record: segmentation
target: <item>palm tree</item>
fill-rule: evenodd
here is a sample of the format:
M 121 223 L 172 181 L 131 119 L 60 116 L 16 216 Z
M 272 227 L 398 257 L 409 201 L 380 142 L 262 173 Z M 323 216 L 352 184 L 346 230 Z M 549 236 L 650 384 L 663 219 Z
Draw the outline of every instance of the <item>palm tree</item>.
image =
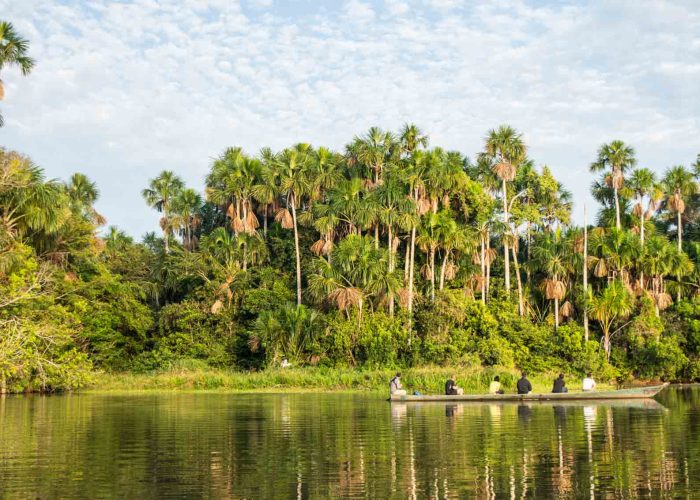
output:
M 173 201 L 173 210 L 174 214 L 172 224 L 174 229 L 179 230 L 182 236 L 184 248 L 189 251 L 194 250 L 197 243 L 197 238 L 194 233 L 196 229 L 201 223 L 201 219 L 200 212 L 203 205 L 202 196 L 190 187 L 179 192 Z
M 310 173 L 313 151 L 310 145 L 302 143 L 284 150 L 276 157 L 275 168 L 279 177 L 279 193 L 285 198 L 286 206 L 277 213 L 276 218 L 281 224 L 283 228 L 293 229 L 295 249 L 297 294 L 297 305 L 301 305 L 302 301 L 301 262 L 298 228 L 297 212 L 304 198 L 312 193 L 312 181 L 310 177 Z
M 509 231 L 509 221 L 507 183 L 514 180 L 518 166 L 525 158 L 526 149 L 521 136 L 511 126 L 503 125 L 497 129 L 493 129 L 489 131 L 485 141 L 485 153 L 495 160 L 493 171 L 502 183 L 503 218 L 504 230 Z M 510 259 L 507 238 L 504 238 L 505 287 L 507 292 L 510 292 Z
M 676 213 L 677 219 L 677 243 L 678 251 L 682 253 L 682 236 L 683 232 L 682 221 L 682 215 L 685 211 L 686 207 L 686 202 L 689 198 L 698 193 L 698 184 L 694 178 L 694 174 L 682 166 L 676 166 L 667 170 L 662 181 L 667 195 L 667 204 L 669 211 Z M 680 277 L 679 274 L 678 279 L 679 286 L 677 292 L 677 300 L 680 301 L 681 296 Z
M 609 283 L 602 293 L 592 298 L 589 307 L 589 311 L 592 317 L 598 321 L 603 332 L 603 344 L 607 360 L 610 356 L 610 330 L 616 321 L 627 317 L 631 314 L 634 308 L 634 299 L 626 287 L 621 281 L 616 279 Z
M 263 311 L 259 316 L 253 326 L 254 335 L 250 338 L 249 345 L 254 353 L 262 347 L 265 351 L 268 366 L 273 365 L 285 358 L 295 364 L 299 364 L 305 361 L 309 349 L 321 333 L 321 316 L 316 312 L 302 305 L 286 304 L 274 311 Z
M 66 189 L 72 205 L 75 211 L 83 215 L 89 220 L 98 226 L 103 225 L 106 221 L 104 217 L 95 210 L 93 206 L 99 196 L 99 191 L 95 182 L 91 181 L 88 177 L 80 173 L 74 173 L 71 177 Z
M 0 21 L 0 72 L 6 67 L 16 66 L 20 71 L 23 76 L 27 76 L 35 65 L 35 61 L 27 55 L 29 47 L 29 42 L 18 34 L 11 23 L 4 21 Z M 4 99 L 4 84 L 0 78 L 0 100 Z M 5 123 L 0 112 L 0 128 Z
M 163 214 L 160 223 L 164 236 L 164 242 L 166 254 L 170 252 L 169 241 L 173 229 L 172 224 L 172 203 L 184 185 L 181 179 L 171 171 L 164 170 L 155 178 L 150 181 L 148 188 L 142 190 L 142 194 L 148 205 L 154 208 L 159 212 Z
M 610 169 L 611 173 L 606 178 L 606 183 L 613 188 L 616 220 L 616 228 L 621 229 L 619 191 L 624 183 L 624 173 L 633 168 L 636 164 L 635 152 L 633 148 L 626 145 L 622 140 L 615 140 L 608 144 L 604 144 L 599 148 L 597 160 L 591 164 L 590 168 L 591 172 L 595 172 Z
M 351 308 L 358 308 L 358 322 L 362 322 L 362 313 L 365 305 L 373 298 L 380 302 L 396 293 L 400 285 L 400 280 L 395 272 L 388 272 L 388 251 L 383 248 L 376 248 L 371 238 L 350 234 L 333 249 L 332 265 L 328 260 L 321 258 L 315 262 L 315 270 L 309 278 L 309 292 L 314 299 L 331 301 L 339 309 L 345 311 L 348 316 Z
M 546 298 L 550 300 L 554 300 L 555 310 L 554 316 L 555 322 L 555 331 L 559 327 L 559 303 L 565 297 L 567 289 L 566 279 L 572 270 L 570 257 L 572 250 L 564 242 L 558 232 L 551 234 L 544 234 L 533 251 L 534 264 L 545 273 L 547 277 L 542 283 Z
M 634 171 L 631 176 L 628 185 L 629 189 L 631 193 L 637 201 L 633 208 L 633 212 L 639 219 L 639 229 L 641 249 L 644 253 L 645 237 L 645 227 L 648 220 L 652 217 L 658 206 L 662 193 L 656 181 L 655 174 L 650 170 L 645 168 L 641 168 Z M 639 282 L 641 288 L 645 290 L 644 275 L 641 270 Z M 648 197 L 647 205 L 645 208 L 644 203 Z

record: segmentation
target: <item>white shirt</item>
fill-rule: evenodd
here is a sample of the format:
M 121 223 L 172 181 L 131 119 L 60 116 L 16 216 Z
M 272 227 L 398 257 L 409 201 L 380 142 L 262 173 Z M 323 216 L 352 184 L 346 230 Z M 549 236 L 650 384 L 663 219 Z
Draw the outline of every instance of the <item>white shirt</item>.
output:
M 595 381 L 591 378 L 587 377 L 583 379 L 582 384 L 582 390 L 585 391 L 592 391 L 595 389 L 596 385 Z

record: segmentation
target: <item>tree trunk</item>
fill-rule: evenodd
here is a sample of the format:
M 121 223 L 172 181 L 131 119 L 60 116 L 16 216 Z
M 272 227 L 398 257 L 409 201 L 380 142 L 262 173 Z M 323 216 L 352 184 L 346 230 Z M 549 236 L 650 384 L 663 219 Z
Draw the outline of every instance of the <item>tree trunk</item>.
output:
M 441 267 L 439 290 L 441 291 L 444 289 L 444 285 L 446 272 L 446 266 L 449 260 L 449 252 L 445 252 L 445 254 Z
M 406 245 L 405 253 L 404 268 L 404 283 L 407 287 L 408 285 L 409 276 L 410 254 L 410 243 L 407 242 Z
M 413 301 L 414 277 L 415 248 L 416 230 L 415 224 L 412 228 L 411 233 L 410 250 L 409 277 L 408 306 L 409 317 L 412 312 Z
M 431 277 L 430 281 L 431 291 L 431 302 L 434 302 L 435 296 L 435 249 L 431 247 L 430 252 L 430 261 Z
M 587 212 L 584 204 L 584 236 L 583 259 L 583 280 L 584 302 L 583 320 L 584 328 L 584 338 L 587 343 L 589 339 L 589 330 L 587 304 L 588 294 L 588 279 L 587 262 L 588 250 L 587 252 L 588 244 L 587 217 Z
M 390 274 L 394 272 L 394 261 L 393 238 L 392 227 L 388 224 L 388 245 L 389 253 L 388 270 Z M 394 317 L 394 296 L 393 292 L 389 292 L 388 296 L 389 306 L 389 313 L 390 317 Z
M 618 190 L 615 186 L 614 189 L 614 197 L 616 213 L 616 227 L 618 230 L 621 229 L 620 212 Z M 613 182 L 615 182 L 614 179 Z
M 524 303 L 523 296 L 522 283 L 520 274 L 519 263 L 517 257 L 517 253 L 514 246 L 512 249 L 512 253 L 517 283 L 518 296 L 519 314 L 522 317 L 524 314 Z
M 485 250 L 485 239 L 482 233 L 481 238 L 481 263 L 480 261 L 481 269 L 481 301 L 485 306 L 486 300 L 486 273 Z
M 412 319 L 414 277 L 415 248 L 416 232 L 416 227 L 414 224 L 411 232 L 410 253 L 409 276 L 408 308 L 409 335 L 407 343 L 409 348 L 411 346 L 412 336 Z
M 301 267 L 300 252 L 298 230 L 296 212 L 296 198 L 292 195 L 291 211 L 292 209 L 293 224 L 295 247 L 296 268 L 297 290 L 297 304 L 299 307 L 302 303 Z
M 555 307 L 555 331 L 557 331 L 559 326 L 559 299 L 555 297 L 554 301 Z
M 640 238 L 642 253 L 644 252 L 644 247 L 645 235 L 644 231 L 645 219 L 645 212 L 643 211 L 642 202 L 643 200 L 640 199 L 640 209 L 641 213 L 640 218 Z M 640 272 L 640 285 L 643 291 L 644 289 L 645 291 L 644 276 L 643 268 Z
M 509 248 L 507 240 L 506 234 L 509 228 L 509 222 L 507 200 L 507 188 L 505 178 L 502 182 L 503 198 L 504 220 L 504 234 L 503 238 L 504 252 L 504 264 L 505 284 L 506 292 L 510 292 L 510 281 Z
M 267 238 L 268 222 L 268 206 L 269 205 L 265 204 L 263 220 L 263 232 L 265 240 Z
M 374 239 L 375 249 L 378 249 L 379 247 L 380 242 L 379 239 L 379 223 L 375 224 L 374 233 Z
M 491 261 L 489 256 L 486 266 L 486 301 L 489 302 L 490 288 L 490 275 Z M 487 231 L 486 238 L 486 246 L 487 252 L 490 251 L 490 232 Z
M 528 221 L 527 226 L 527 261 L 530 262 L 531 258 L 531 223 L 532 222 Z M 530 266 L 526 266 L 526 283 L 530 286 L 531 276 Z M 529 206 L 529 200 L 528 203 Z
M 682 252 L 682 218 L 681 213 L 679 210 L 677 213 L 677 225 L 678 245 L 678 249 L 679 253 Z M 678 274 L 677 279 L 678 283 L 677 294 L 677 302 L 680 302 L 681 298 L 681 287 L 680 289 L 681 281 L 681 276 L 682 275 Z

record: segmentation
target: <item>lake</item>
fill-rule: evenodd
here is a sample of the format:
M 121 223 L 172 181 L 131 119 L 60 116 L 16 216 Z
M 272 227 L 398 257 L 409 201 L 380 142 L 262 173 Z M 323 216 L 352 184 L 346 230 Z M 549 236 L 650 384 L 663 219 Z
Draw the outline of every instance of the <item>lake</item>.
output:
M 0 498 L 131 498 L 176 497 L 291 498 L 366 497 L 377 498 L 434 497 L 527 498 L 566 497 L 588 498 L 689 497 L 700 488 L 700 387 L 669 388 L 657 397 L 659 403 L 569 404 L 389 404 L 377 395 L 347 394 L 244 394 L 174 393 L 111 395 L 13 396 L 0 398 Z

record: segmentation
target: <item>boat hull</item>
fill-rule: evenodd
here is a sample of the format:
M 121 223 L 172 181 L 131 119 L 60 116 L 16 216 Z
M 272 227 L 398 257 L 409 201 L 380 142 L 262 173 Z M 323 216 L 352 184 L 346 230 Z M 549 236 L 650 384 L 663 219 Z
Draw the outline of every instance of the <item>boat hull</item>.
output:
M 390 395 L 390 401 L 396 402 L 456 401 L 471 402 L 521 402 L 544 401 L 589 401 L 612 400 L 647 399 L 653 397 L 666 387 L 668 383 L 662 385 L 607 391 L 598 391 L 584 392 L 529 394 L 479 394 L 457 395 Z

